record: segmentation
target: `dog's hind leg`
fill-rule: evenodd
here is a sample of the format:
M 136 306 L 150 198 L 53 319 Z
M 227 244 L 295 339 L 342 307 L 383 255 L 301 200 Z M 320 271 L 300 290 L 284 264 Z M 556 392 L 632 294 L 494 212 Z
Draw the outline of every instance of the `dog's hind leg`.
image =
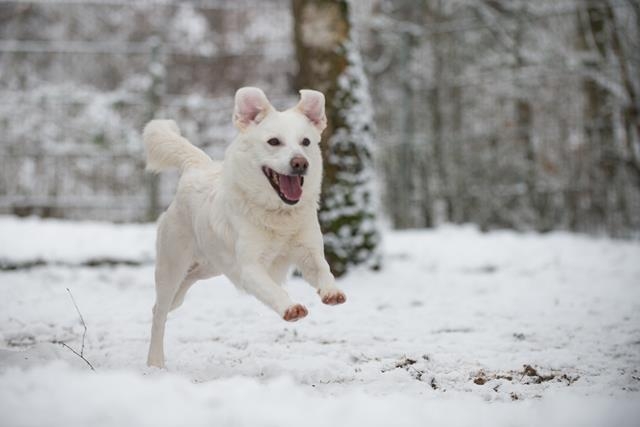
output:
M 165 217 L 160 222 L 158 232 L 156 267 L 155 273 L 156 289 L 156 300 L 153 309 L 153 318 L 150 344 L 147 362 L 148 366 L 164 367 L 164 347 L 163 343 L 167 316 L 180 285 L 186 277 L 190 266 L 193 262 L 192 249 L 189 245 L 189 240 L 184 238 L 185 234 L 177 221 L 169 220 Z
M 195 263 L 190 268 L 186 276 L 183 280 L 174 296 L 170 309 L 171 312 L 182 305 L 186 294 L 193 284 L 200 280 L 206 279 L 215 276 L 216 274 L 208 269 L 206 265 Z

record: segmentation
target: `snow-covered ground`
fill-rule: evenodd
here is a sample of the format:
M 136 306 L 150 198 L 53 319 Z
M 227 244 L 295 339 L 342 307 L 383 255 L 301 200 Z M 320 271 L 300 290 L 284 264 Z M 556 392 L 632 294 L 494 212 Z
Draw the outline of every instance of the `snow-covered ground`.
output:
M 481 233 L 470 227 L 445 227 L 432 231 L 389 232 L 385 234 L 386 265 L 382 272 L 357 271 L 341 281 L 340 285 L 348 294 L 347 305 L 332 307 L 322 305 L 310 287 L 294 277 L 288 291 L 309 308 L 309 317 L 295 324 L 286 323 L 251 297 L 238 292 L 224 277 L 196 284 L 182 307 L 170 315 L 166 341 L 167 371 L 144 367 L 153 295 L 153 225 L 122 225 L 14 219 L 0 217 L 0 265 L 18 267 L 47 263 L 31 268 L 0 272 L 0 425 L 5 426 L 201 426 L 284 426 L 288 425 L 393 426 L 413 425 L 604 426 L 640 426 L 640 243 L 555 233 L 544 235 L 503 232 Z M 62 341 L 79 351 L 83 329 L 66 288 L 72 292 L 88 326 L 84 355 L 96 368 L 95 373 L 70 350 L 51 341 Z M 87 266 L 98 260 L 130 261 L 141 265 Z

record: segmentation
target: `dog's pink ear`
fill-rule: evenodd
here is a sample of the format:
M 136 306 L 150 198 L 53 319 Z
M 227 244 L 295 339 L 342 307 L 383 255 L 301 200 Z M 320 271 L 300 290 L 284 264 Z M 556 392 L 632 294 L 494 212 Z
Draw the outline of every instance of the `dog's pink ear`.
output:
M 302 112 L 321 133 L 324 130 L 327 124 L 327 119 L 325 113 L 325 96 L 319 91 L 303 89 L 300 92 L 301 97 L 299 102 L 295 108 Z
M 273 108 L 262 90 L 254 87 L 243 87 L 238 90 L 235 95 L 235 104 L 233 118 L 235 126 L 240 130 L 244 130 L 252 123 L 258 124 Z

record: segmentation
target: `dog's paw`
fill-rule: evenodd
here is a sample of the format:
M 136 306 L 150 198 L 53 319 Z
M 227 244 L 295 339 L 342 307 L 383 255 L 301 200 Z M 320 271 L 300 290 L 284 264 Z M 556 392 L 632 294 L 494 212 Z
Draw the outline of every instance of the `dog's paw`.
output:
M 338 289 L 333 289 L 326 292 L 319 292 L 319 294 L 323 303 L 329 305 L 338 305 L 346 302 L 346 296 L 343 292 Z
M 299 304 L 295 304 L 287 309 L 284 314 L 283 318 L 287 321 L 293 322 L 305 317 L 308 313 L 308 311 L 303 305 Z
M 164 369 L 165 369 L 165 367 L 164 358 L 150 355 L 149 356 L 147 360 L 147 367 L 151 368 Z

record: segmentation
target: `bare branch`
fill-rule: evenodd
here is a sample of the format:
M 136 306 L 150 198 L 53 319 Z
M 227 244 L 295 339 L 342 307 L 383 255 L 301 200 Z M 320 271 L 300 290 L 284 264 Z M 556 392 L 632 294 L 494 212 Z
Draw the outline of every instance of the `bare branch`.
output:
M 51 343 L 56 344 L 62 345 L 64 347 L 68 349 L 75 354 L 85 362 L 91 369 L 91 370 L 95 371 L 95 369 L 91 363 L 82 355 L 65 343 L 65 342 L 57 340 L 52 340 Z
M 83 331 L 81 348 L 80 353 L 68 345 L 64 342 L 59 340 L 53 340 L 49 342 L 61 345 L 69 350 L 76 355 L 81 359 L 94 371 L 96 370 L 91 363 L 84 357 L 85 337 L 86 337 L 87 327 L 83 317 L 75 300 L 69 288 L 66 288 L 74 305 L 84 329 Z
M 66 288 L 67 292 L 68 292 L 77 312 L 80 318 L 81 322 L 83 326 L 82 344 L 81 346 L 80 357 L 83 357 L 84 350 L 85 344 L 85 338 L 87 330 L 87 327 L 83 317 L 73 296 L 69 288 Z

